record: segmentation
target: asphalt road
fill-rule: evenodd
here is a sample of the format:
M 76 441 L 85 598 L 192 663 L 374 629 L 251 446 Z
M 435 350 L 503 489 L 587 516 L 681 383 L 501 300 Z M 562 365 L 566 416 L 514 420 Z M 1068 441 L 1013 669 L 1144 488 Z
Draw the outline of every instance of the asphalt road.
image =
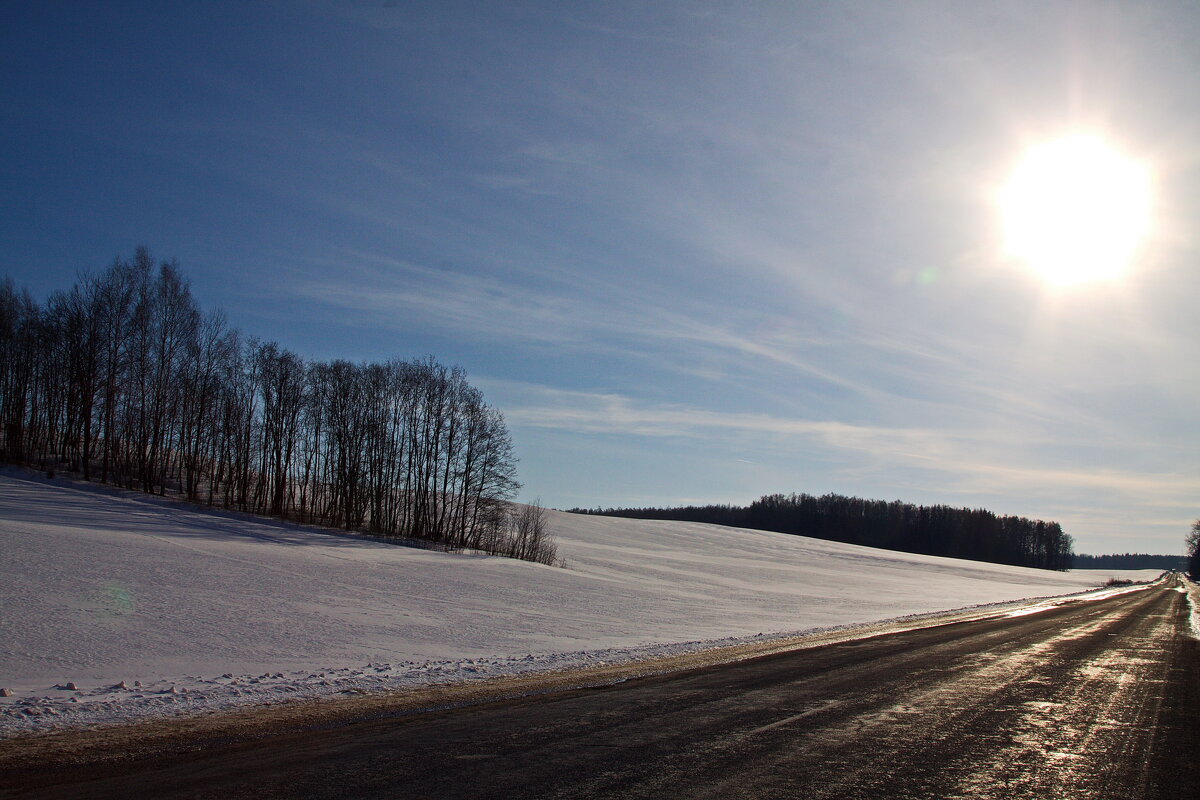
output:
M 1093 602 L 1074 603 L 1036 614 L 940 626 L 764 657 L 731 665 L 481 706 L 341 724 L 128 762 L 13 771 L 0 775 L 1 791 L 21 797 L 152 798 L 186 797 L 437 798 L 1103 798 L 1187 797 L 1200 777 L 1200 667 L 1196 641 L 1189 637 L 1185 594 L 1168 585 Z

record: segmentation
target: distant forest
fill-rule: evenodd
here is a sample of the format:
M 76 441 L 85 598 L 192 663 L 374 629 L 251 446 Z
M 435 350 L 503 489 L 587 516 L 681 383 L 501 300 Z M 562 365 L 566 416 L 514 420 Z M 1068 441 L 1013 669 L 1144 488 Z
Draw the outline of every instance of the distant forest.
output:
M 1101 555 L 1075 554 L 1072 568 L 1081 569 L 1153 569 L 1187 571 L 1188 559 L 1185 555 L 1161 555 L 1133 553 Z
M 557 558 L 538 506 L 519 508 L 508 502 L 519 488 L 510 436 L 500 411 L 487 405 L 460 368 L 447 367 L 430 358 L 372 363 L 308 361 L 272 342 L 263 342 L 228 326 L 221 312 L 202 313 L 175 261 L 156 263 L 144 247 L 130 260 L 118 259 L 99 275 L 83 275 L 70 290 L 56 292 L 42 305 L 7 279 L 0 284 L 0 461 L 52 471 L 68 470 L 83 478 L 147 492 L 178 493 L 190 501 L 390 537 L 416 538 L 454 549 L 472 549 L 552 564 Z
M 654 508 L 569 509 L 574 513 L 636 518 L 702 522 L 780 532 L 894 550 L 1064 571 L 1071 567 L 1073 541 L 1056 522 L 1046 522 L 1011 516 L 998 516 L 987 510 L 941 506 L 918 506 L 897 501 L 889 502 L 827 494 L 819 497 L 806 494 L 770 494 L 746 506 L 719 505 Z

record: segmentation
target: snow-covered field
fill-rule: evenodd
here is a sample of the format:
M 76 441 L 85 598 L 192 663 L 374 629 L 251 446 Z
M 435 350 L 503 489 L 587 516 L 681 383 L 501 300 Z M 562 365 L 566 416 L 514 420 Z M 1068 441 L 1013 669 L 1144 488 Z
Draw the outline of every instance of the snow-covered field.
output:
M 969 606 L 1078 592 L 1116 576 L 1152 579 L 1157 571 L 1059 573 L 889 552 L 772 533 L 687 523 L 627 520 L 548 513 L 566 567 L 549 567 L 500 558 L 427 551 L 283 523 L 198 510 L 167 500 L 5 470 L 0 473 L 0 689 L 0 737 L 70 725 L 95 724 L 304 697 L 321 697 L 660 656 L 772 635 L 848 625 Z

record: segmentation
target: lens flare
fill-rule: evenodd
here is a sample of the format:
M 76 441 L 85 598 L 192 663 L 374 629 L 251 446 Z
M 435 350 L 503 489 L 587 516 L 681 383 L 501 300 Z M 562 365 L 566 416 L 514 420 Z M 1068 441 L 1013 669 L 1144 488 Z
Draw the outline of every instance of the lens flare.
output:
M 102 586 L 100 592 L 100 605 L 106 615 L 111 618 L 119 618 L 134 613 L 136 609 L 136 604 L 132 591 L 117 581 L 110 581 Z

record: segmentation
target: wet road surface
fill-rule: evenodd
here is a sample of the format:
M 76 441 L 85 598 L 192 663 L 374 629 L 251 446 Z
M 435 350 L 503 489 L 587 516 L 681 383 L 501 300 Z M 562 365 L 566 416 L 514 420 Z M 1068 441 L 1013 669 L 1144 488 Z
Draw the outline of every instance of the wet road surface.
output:
M 459 709 L 366 720 L 132 761 L 0 772 L 0 793 L 21 797 L 593 798 L 1151 798 L 1188 796 L 1200 775 L 1200 654 L 1189 630 L 1187 599 L 1173 581 L 1152 588 L 1028 615 L 945 625 L 763 657 L 725 666 Z

